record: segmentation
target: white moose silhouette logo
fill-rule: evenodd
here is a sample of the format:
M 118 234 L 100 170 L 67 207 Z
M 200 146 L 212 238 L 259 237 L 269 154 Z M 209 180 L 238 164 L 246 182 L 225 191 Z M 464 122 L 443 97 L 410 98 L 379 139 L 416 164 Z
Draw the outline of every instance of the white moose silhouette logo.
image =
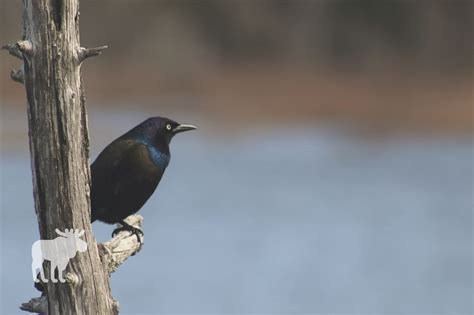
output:
M 46 260 L 50 261 L 51 265 L 51 281 L 55 283 L 59 280 L 62 284 L 67 281 L 63 278 L 63 273 L 71 258 L 75 257 L 77 252 L 85 252 L 87 249 L 87 243 L 79 238 L 84 234 L 84 230 L 78 231 L 80 230 L 67 229 L 63 232 L 55 228 L 55 232 L 60 236 L 52 240 L 39 240 L 34 242 L 32 246 L 32 268 L 33 280 L 38 283 L 37 272 L 39 269 L 41 281 L 48 282 L 48 279 L 45 278 L 43 267 L 43 261 Z M 55 279 L 54 274 L 56 267 L 58 270 L 58 279 Z

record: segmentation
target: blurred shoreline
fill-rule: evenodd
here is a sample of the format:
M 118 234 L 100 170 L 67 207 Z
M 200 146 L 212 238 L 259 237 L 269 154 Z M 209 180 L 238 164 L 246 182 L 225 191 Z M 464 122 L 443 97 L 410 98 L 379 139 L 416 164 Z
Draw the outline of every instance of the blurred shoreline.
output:
M 88 107 L 113 111 L 123 109 L 160 115 L 175 112 L 200 116 L 234 130 L 263 125 L 333 124 L 347 126 L 374 135 L 396 132 L 408 132 L 469 134 L 473 132 L 474 38 L 474 7 L 472 1 L 457 0 L 407 1 L 388 0 L 332 1 L 281 0 L 239 1 L 202 0 L 198 1 L 150 1 L 82 0 L 81 5 L 81 43 L 87 47 L 108 45 L 102 56 L 86 61 L 82 69 Z M 25 95 L 23 87 L 9 79 L 10 70 L 20 67 L 20 61 L 4 53 L 0 59 L 0 102 L 2 107 L 24 109 Z M 0 2 L 0 43 L 10 43 L 21 37 L 21 2 L 12 0 Z
M 473 133 L 474 80 L 471 75 L 445 76 L 415 73 L 408 75 L 406 71 L 395 71 L 381 74 L 373 73 L 336 73 L 323 70 L 319 73 L 295 67 L 259 66 L 223 67 L 216 71 L 187 76 L 173 77 L 160 76 L 159 72 L 149 71 L 145 74 L 141 68 L 119 69 L 103 72 L 93 69 L 94 65 L 84 67 L 83 74 L 88 109 L 120 110 L 125 109 L 148 112 L 152 115 L 161 115 L 165 112 L 178 112 L 204 116 L 233 128 L 246 128 L 259 124 L 316 124 L 323 122 L 347 125 L 357 130 L 370 133 L 411 132 L 436 133 Z M 24 112 L 26 102 L 23 86 L 6 79 L 7 71 L 3 71 L 0 106 L 9 112 L 19 110 Z

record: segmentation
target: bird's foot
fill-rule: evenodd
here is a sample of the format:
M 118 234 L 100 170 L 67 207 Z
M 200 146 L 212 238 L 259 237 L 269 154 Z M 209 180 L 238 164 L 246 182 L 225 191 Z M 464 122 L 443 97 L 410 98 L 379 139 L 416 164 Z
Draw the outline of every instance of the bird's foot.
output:
M 143 240 L 142 236 L 144 235 L 143 231 L 141 229 L 128 224 L 126 222 L 122 221 L 120 222 L 119 222 L 122 226 L 118 228 L 115 229 L 112 234 L 112 237 L 115 237 L 116 234 L 122 231 L 128 231 L 132 234 L 130 235 L 135 235 L 137 238 L 137 240 L 140 244 L 141 245 L 143 244 Z

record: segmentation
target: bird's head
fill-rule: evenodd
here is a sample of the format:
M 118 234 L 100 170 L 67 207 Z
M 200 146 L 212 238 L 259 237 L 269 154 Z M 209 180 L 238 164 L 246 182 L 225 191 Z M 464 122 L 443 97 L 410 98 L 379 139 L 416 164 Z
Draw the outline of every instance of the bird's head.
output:
M 147 140 L 149 140 L 153 142 L 157 141 L 159 142 L 164 140 L 165 142 L 169 144 L 171 140 L 175 135 L 179 133 L 196 129 L 196 127 L 192 125 L 181 124 L 174 121 L 170 119 L 162 117 L 153 117 L 146 120 L 135 128 L 133 129 Z

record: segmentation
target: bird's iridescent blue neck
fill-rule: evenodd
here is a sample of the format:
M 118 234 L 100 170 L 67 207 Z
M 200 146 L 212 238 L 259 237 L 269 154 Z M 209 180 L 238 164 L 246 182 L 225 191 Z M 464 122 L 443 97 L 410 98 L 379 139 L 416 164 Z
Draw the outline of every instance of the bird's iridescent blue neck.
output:
M 147 148 L 151 159 L 155 165 L 163 169 L 164 170 L 168 166 L 170 159 L 170 157 L 169 150 L 160 149 L 160 148 L 150 142 L 149 140 L 145 139 L 139 139 L 140 142 L 144 144 Z

